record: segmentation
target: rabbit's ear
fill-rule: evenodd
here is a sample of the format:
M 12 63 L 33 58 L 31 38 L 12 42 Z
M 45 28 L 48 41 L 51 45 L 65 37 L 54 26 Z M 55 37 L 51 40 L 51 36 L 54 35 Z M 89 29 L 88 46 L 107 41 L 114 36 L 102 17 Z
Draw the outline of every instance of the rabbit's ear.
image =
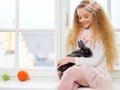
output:
M 78 44 L 79 48 L 85 48 L 85 46 L 82 40 L 81 40 L 77 42 L 79 43 Z

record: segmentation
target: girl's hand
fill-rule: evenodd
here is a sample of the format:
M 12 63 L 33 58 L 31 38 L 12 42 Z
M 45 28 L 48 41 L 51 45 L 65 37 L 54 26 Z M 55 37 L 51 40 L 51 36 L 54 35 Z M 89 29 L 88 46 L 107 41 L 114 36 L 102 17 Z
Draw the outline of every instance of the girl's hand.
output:
M 57 66 L 58 68 L 62 65 L 69 63 L 67 62 L 75 63 L 75 58 L 73 57 L 64 57 L 66 58 L 61 58 L 61 59 L 57 61 Z

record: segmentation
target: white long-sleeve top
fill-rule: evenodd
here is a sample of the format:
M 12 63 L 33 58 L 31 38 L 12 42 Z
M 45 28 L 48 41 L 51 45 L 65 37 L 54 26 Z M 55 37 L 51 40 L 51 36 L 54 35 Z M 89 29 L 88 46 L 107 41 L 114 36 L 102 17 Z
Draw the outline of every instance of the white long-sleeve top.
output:
M 90 48 L 93 54 L 92 57 L 87 58 L 83 57 L 75 57 L 75 64 L 78 65 L 84 65 L 96 67 L 106 68 L 107 70 L 107 68 L 106 64 L 107 66 L 106 62 L 105 51 L 103 45 L 103 43 L 99 40 L 97 40 L 95 44 L 93 44 L 92 39 L 92 30 L 88 30 L 84 29 L 86 30 L 81 31 L 78 36 L 78 40 L 82 40 L 84 42 L 86 46 Z

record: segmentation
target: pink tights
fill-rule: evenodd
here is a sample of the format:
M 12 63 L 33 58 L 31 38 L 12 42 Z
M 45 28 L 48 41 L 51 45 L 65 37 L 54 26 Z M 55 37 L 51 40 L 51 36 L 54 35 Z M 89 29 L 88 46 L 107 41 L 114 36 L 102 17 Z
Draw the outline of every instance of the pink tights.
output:
M 62 78 L 59 82 L 56 90 L 77 90 L 79 86 L 80 85 L 85 86 L 89 86 L 84 76 L 83 72 L 83 68 L 78 66 L 74 66 L 72 67 L 65 71 L 65 72 Z

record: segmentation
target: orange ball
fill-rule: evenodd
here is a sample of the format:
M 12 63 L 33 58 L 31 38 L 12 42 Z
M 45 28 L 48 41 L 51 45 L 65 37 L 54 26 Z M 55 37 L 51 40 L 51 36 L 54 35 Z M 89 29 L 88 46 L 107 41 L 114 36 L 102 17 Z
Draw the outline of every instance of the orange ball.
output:
M 24 81 L 28 80 L 29 76 L 27 72 L 24 70 L 20 70 L 17 75 L 17 77 L 20 81 Z

